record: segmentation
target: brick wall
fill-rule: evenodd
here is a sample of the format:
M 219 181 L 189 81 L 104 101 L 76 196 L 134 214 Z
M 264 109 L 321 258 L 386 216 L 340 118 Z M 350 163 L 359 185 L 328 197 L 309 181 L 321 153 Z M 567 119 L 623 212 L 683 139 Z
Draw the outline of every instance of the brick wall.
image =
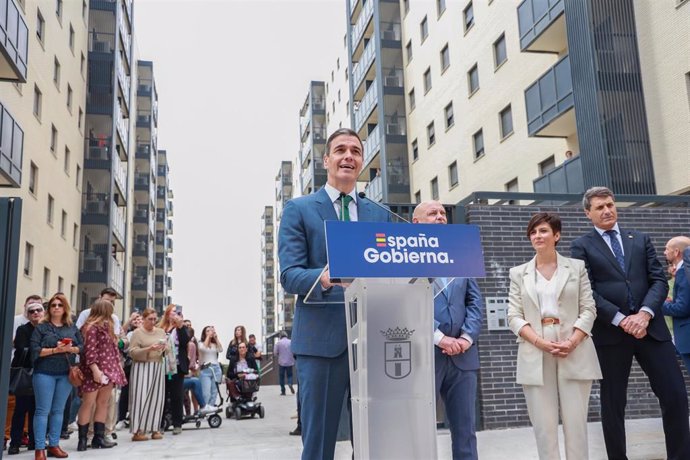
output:
M 487 276 L 478 282 L 484 297 L 507 297 L 509 288 L 508 269 L 530 260 L 535 254 L 525 234 L 526 224 L 533 213 L 541 211 L 558 212 L 563 221 L 562 239 L 558 246 L 563 255 L 568 256 L 571 241 L 591 229 L 591 224 L 579 207 L 470 205 L 466 209 L 468 223 L 480 226 Z M 514 333 L 507 331 L 488 331 L 485 317 L 479 344 L 481 366 L 479 380 L 479 426 L 483 429 L 494 429 L 530 425 L 521 386 L 515 384 L 515 368 L 517 349 Z M 622 228 L 630 228 L 649 233 L 662 264 L 667 266 L 662 253 L 669 237 L 690 233 L 690 209 L 674 207 L 639 208 L 619 208 L 619 223 Z M 626 418 L 660 417 L 660 412 L 656 398 L 650 388 L 646 377 L 635 362 L 630 378 Z M 590 421 L 599 420 L 599 386 L 595 381 L 590 402 Z M 681 366 L 686 377 L 686 386 L 690 389 L 690 383 L 685 368 Z

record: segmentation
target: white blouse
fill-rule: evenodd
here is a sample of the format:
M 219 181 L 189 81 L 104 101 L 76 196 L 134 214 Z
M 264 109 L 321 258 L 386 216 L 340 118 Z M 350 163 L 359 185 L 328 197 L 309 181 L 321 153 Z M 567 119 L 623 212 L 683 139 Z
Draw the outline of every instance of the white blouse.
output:
M 558 303 L 556 288 L 556 281 L 558 270 L 557 268 L 550 280 L 548 280 L 536 269 L 536 289 L 542 318 L 550 317 L 559 318 Z

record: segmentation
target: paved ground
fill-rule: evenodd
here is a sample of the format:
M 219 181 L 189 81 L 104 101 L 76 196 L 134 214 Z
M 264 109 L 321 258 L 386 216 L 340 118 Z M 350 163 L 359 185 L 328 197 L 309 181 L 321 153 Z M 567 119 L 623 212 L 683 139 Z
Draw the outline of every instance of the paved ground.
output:
M 266 415 L 264 419 L 244 419 L 240 421 L 224 418 L 220 428 L 212 429 L 205 423 L 198 429 L 191 425 L 185 425 L 183 433 L 177 436 L 167 431 L 163 440 L 133 443 L 127 431 L 119 431 L 119 445 L 112 449 L 76 453 L 76 434 L 60 445 L 75 459 L 129 460 L 174 458 L 179 459 L 204 459 L 208 458 L 227 459 L 300 459 L 301 443 L 299 437 L 289 436 L 288 432 L 294 428 L 296 423 L 291 417 L 296 414 L 295 397 L 291 395 L 281 397 L 277 386 L 264 386 L 258 395 L 265 407 Z M 483 460 L 518 460 L 537 459 L 535 443 L 531 428 L 514 429 L 478 432 L 479 457 Z M 630 460 L 648 460 L 665 458 L 664 441 L 660 419 L 631 420 L 627 425 L 629 454 Z M 590 441 L 590 460 L 606 459 L 600 423 L 593 423 L 589 425 Z M 447 430 L 440 430 L 438 436 L 439 459 L 450 459 L 450 438 Z M 349 442 L 339 442 L 336 451 L 336 459 L 351 460 L 351 448 Z M 20 460 L 33 457 L 33 452 L 27 454 L 23 449 L 20 455 L 3 458 Z

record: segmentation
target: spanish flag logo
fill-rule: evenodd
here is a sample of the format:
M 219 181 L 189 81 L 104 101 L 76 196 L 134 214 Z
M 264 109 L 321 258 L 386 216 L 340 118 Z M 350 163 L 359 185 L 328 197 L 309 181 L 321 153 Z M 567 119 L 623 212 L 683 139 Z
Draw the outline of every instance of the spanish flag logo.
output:
M 386 245 L 386 237 L 385 233 L 377 233 L 375 234 L 376 238 L 376 246 L 379 247 L 385 247 Z

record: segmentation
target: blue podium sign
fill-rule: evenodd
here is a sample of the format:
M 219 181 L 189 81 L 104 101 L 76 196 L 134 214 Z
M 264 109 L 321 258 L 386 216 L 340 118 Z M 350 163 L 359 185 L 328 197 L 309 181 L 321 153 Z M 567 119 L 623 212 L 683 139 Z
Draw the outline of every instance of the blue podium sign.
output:
M 480 237 L 479 227 L 474 225 L 409 224 L 392 223 L 325 221 L 328 260 L 330 277 L 343 279 L 356 278 L 402 278 L 425 277 L 485 277 L 485 269 Z

